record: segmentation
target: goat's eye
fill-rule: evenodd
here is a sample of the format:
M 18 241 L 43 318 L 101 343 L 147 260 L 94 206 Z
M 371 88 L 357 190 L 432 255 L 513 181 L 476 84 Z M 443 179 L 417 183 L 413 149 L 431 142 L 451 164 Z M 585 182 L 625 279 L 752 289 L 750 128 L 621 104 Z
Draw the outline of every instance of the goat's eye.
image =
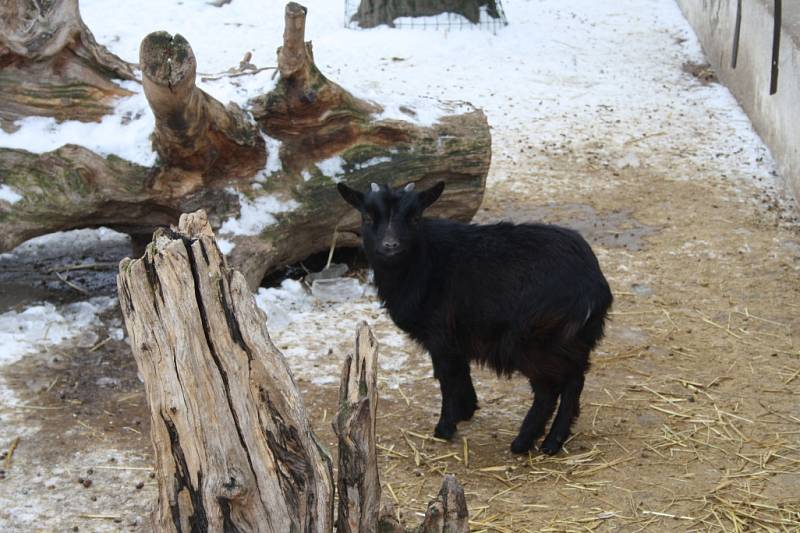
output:
M 421 216 L 420 214 L 416 214 L 412 216 L 411 220 L 412 224 L 418 224 L 421 220 Z
M 363 217 L 363 223 L 366 224 L 372 224 L 373 220 L 371 216 L 364 214 Z

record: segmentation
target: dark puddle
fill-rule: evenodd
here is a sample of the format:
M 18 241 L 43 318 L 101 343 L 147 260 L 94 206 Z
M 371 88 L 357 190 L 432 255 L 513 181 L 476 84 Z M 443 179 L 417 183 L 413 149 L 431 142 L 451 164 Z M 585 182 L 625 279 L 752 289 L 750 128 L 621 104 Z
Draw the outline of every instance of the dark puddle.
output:
M 548 204 L 543 206 L 511 208 L 499 214 L 497 218 L 517 223 L 528 222 L 540 222 L 561 225 L 575 230 L 582 234 L 588 242 L 608 248 L 622 248 L 633 251 L 639 251 L 647 245 L 647 237 L 657 233 L 658 229 L 640 222 L 633 218 L 631 210 L 613 211 L 599 214 L 592 206 L 584 204 Z
M 19 246 L 11 252 L 0 255 L 0 313 L 39 301 L 47 301 L 58 304 L 68 303 L 94 296 L 113 296 L 116 292 L 116 274 L 119 261 L 132 254 L 130 240 L 127 236 L 106 230 L 78 230 L 73 232 L 65 232 L 43 239 L 34 239 Z

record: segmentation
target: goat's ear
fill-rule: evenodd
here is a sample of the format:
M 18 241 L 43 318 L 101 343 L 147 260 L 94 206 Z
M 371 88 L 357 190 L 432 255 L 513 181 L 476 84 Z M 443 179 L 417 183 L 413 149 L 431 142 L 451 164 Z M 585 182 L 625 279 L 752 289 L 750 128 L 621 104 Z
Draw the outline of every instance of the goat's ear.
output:
M 363 209 L 363 206 L 365 195 L 362 193 L 349 187 L 343 183 L 337 183 L 337 190 L 344 200 L 359 211 Z
M 428 189 L 427 189 L 419 193 L 419 199 L 423 210 L 431 205 L 439 198 L 443 191 L 445 187 L 445 181 L 440 181 Z

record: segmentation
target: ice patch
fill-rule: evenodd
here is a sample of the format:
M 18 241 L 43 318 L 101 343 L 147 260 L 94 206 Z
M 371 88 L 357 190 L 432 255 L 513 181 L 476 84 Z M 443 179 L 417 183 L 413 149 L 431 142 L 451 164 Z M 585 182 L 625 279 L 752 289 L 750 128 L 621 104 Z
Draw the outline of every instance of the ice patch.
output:
M 9 186 L 4 184 L 0 186 L 0 199 L 9 203 L 13 205 L 24 198 Z
M 291 211 L 297 208 L 300 204 L 294 200 L 283 201 L 272 195 L 259 196 L 254 201 L 238 191 L 229 187 L 228 191 L 238 196 L 240 203 L 240 212 L 238 218 L 231 217 L 224 222 L 219 230 L 219 234 L 250 235 L 258 235 L 267 227 L 274 224 L 278 221 L 274 215 Z

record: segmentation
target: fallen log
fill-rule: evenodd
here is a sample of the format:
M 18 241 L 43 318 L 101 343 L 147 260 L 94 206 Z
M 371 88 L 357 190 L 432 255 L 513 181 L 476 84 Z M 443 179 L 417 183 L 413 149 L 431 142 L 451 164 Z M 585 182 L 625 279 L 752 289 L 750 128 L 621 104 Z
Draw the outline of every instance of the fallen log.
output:
M 155 166 L 146 168 L 110 155 L 107 159 L 82 148 L 66 146 L 45 155 L 0 148 L 0 230 L 0 253 L 32 237 L 55 231 L 103 225 L 132 234 L 137 242 L 147 243 L 154 228 L 177 223 L 179 214 L 204 208 L 213 227 L 218 229 L 230 263 L 244 274 L 251 288 L 259 285 L 265 274 L 329 248 L 336 231 L 340 247 L 357 244 L 358 215 L 340 200 L 335 186 L 340 180 L 365 191 L 373 181 L 394 183 L 421 182 L 421 187 L 442 179 L 448 185 L 443 197 L 432 209 L 431 215 L 469 221 L 481 203 L 491 156 L 491 139 L 485 114 L 467 104 L 428 102 L 415 110 L 408 106 L 393 108 L 362 100 L 326 78 L 314 64 L 311 43 L 305 41 L 306 9 L 295 2 L 286 5 L 284 43 L 277 53 L 280 78 L 272 91 L 252 100 L 248 108 L 254 120 L 235 104 L 225 106 L 195 86 L 196 60 L 189 44 L 181 36 L 158 32 L 145 37 L 140 50 L 144 91 L 157 122 L 152 141 L 159 158 Z

